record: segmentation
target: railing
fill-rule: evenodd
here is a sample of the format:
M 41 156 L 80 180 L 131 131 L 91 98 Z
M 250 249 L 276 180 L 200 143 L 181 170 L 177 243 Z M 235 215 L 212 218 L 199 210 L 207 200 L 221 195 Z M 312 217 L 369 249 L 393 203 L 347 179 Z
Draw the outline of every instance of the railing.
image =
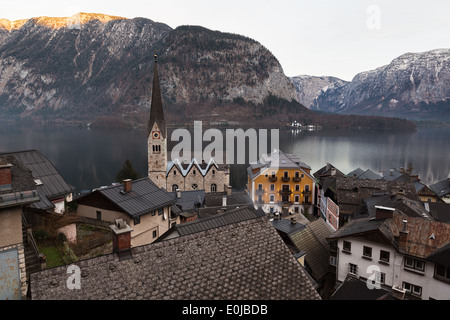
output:
M 277 181 L 277 177 L 275 176 L 269 176 L 268 178 L 270 182 L 273 182 Z
M 29 225 L 26 220 L 25 216 L 24 215 L 22 211 L 21 213 L 22 219 L 22 223 L 25 228 L 26 228 L 27 240 L 28 244 L 31 245 L 32 248 L 35 254 L 38 259 L 40 258 L 40 253 L 34 238 L 30 229 L 30 232 L 28 231 Z
M 293 177 L 293 181 L 296 182 L 300 182 L 301 181 L 301 177 Z
M 290 181 L 290 177 L 283 176 L 282 178 L 281 178 L 283 182 L 289 182 Z
M 278 192 L 278 193 L 283 196 L 287 196 L 292 194 L 292 191 L 288 189 L 283 189 Z
M 284 206 L 289 206 L 293 205 L 293 202 L 291 201 L 278 201 L 278 204 Z

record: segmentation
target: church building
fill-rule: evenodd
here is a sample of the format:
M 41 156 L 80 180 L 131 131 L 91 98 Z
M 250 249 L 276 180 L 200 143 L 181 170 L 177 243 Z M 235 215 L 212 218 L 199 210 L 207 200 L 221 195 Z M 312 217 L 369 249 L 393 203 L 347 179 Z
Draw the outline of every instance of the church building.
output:
M 230 170 L 228 165 L 217 164 L 212 157 L 207 163 L 202 159 L 191 159 L 190 163 L 177 158 L 168 162 L 167 135 L 166 122 L 164 118 L 157 62 L 157 57 L 155 54 L 154 71 L 150 115 L 148 123 L 148 176 L 158 187 L 163 188 L 169 192 L 182 191 L 203 190 L 208 193 L 213 192 L 226 192 L 231 191 L 230 180 Z

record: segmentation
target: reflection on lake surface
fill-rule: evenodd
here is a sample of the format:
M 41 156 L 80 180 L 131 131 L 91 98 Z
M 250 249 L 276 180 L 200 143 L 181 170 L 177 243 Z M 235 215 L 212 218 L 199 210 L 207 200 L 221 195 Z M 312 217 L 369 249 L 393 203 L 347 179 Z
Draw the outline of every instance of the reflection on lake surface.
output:
M 360 131 L 327 130 L 300 132 L 295 133 L 290 130 L 280 130 L 279 148 L 284 152 L 297 154 L 315 172 L 329 162 L 346 174 L 359 167 L 365 170 L 370 169 L 376 172 L 384 171 L 394 168 L 407 167 L 410 162 L 422 182 L 429 185 L 450 177 L 450 128 L 419 128 L 416 132 Z M 37 149 L 53 163 L 68 183 L 74 186 L 78 191 L 91 189 L 114 182 L 116 173 L 120 170 L 124 161 L 130 159 L 135 169 L 144 177 L 147 173 L 147 155 L 146 132 L 137 130 L 119 129 L 93 129 L 58 126 L 38 126 L 1 124 L 0 129 L 0 152 L 8 152 L 32 149 Z M 231 185 L 238 190 L 246 187 L 246 165 L 232 165 L 231 174 Z

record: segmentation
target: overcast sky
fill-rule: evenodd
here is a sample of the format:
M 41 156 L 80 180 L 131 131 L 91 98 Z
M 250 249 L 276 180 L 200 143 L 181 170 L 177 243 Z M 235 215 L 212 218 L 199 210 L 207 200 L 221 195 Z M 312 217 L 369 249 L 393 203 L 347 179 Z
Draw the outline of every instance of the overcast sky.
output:
M 424 1 L 412 0 L 282 0 L 273 1 L 261 0 L 231 0 L 225 1 L 203 0 L 118 0 L 0 0 L 0 18 L 15 20 L 41 16 L 70 16 L 80 12 L 91 12 L 123 16 L 127 18 L 142 17 L 167 24 L 173 28 L 182 25 L 199 25 L 210 29 L 240 34 L 257 40 L 274 54 L 281 64 L 286 75 L 293 76 L 306 74 L 320 76 L 325 75 L 334 76 L 350 81 L 358 72 L 371 70 L 386 64 L 396 57 L 407 52 L 420 52 L 440 48 L 450 48 L 450 0 L 428 0 Z

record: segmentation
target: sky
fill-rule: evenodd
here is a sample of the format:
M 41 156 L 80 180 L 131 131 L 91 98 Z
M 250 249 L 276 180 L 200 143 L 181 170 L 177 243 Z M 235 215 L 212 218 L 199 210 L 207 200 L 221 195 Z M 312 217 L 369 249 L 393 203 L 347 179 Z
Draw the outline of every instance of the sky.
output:
M 79 12 L 98 13 L 122 16 L 128 18 L 142 17 L 166 24 L 173 28 L 183 25 L 198 25 L 213 30 L 244 35 L 257 41 L 273 53 L 280 63 L 285 74 L 290 77 L 299 75 L 334 76 L 349 81 L 359 72 L 371 70 L 389 63 L 395 58 L 407 52 L 420 52 L 441 48 L 450 48 L 450 0 L 444 0 L 339 0 L 279 0 L 275 1 L 261 0 L 230 0 L 226 1 L 206 0 L 107 0 L 0 0 L 0 18 L 12 20 L 26 19 L 39 16 L 56 17 L 71 16 Z

